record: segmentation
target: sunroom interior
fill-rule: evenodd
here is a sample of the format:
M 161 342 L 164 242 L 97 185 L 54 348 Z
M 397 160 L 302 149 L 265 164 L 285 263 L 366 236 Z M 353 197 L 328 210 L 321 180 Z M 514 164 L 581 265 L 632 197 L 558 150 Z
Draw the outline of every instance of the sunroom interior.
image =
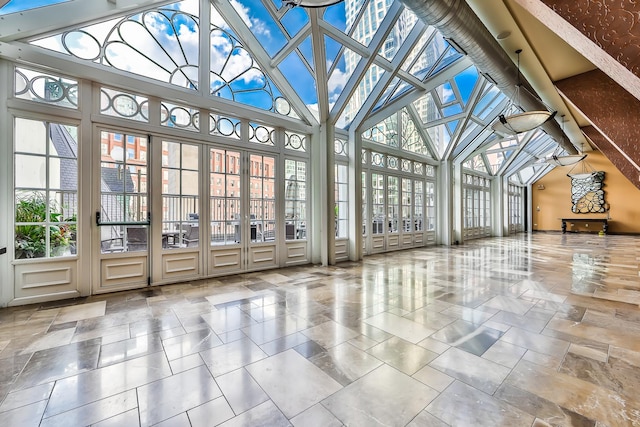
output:
M 160 0 L 68 0 L 28 2 L 2 0 L 0 4 L 0 155 L 2 166 L 0 245 L 8 251 L 0 257 L 0 306 L 27 304 L 304 264 L 331 265 L 378 253 L 435 245 L 457 245 L 473 239 L 560 228 L 558 212 L 543 218 L 539 203 L 555 203 L 541 192 L 547 178 L 568 172 L 548 159 L 581 153 L 604 164 L 632 191 L 639 191 L 638 153 L 628 141 L 638 130 L 628 121 L 623 133 L 617 128 L 637 110 L 638 82 L 636 66 L 602 47 L 595 50 L 554 1 L 460 1 L 442 2 L 350 0 L 318 8 L 286 1 Z M 516 134 L 493 129 L 500 118 L 534 109 L 548 111 L 553 118 L 540 126 Z M 596 212 L 609 216 L 617 208 L 619 232 L 638 232 L 637 207 L 611 201 Z M 604 86 L 617 102 L 615 118 L 597 107 Z M 568 188 L 561 202 L 570 203 Z M 453 25 L 458 18 L 468 26 Z

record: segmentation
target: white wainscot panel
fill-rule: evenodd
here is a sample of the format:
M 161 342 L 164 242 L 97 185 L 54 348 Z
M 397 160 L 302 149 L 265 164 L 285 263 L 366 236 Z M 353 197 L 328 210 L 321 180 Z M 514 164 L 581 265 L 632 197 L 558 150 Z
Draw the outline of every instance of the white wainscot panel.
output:
M 249 248 L 249 269 L 261 268 L 276 267 L 278 266 L 276 255 L 276 249 L 275 245 L 260 245 L 258 246 L 254 246 Z
M 177 253 L 164 253 L 162 259 L 163 272 L 162 270 L 163 279 L 178 278 L 186 276 L 196 276 L 200 274 L 199 259 L 200 255 L 199 252 L 181 252 Z
M 101 260 L 101 273 L 102 279 L 100 285 L 100 290 L 109 290 L 124 289 L 133 287 L 146 286 L 148 275 L 147 260 L 147 256 L 133 256 L 135 257 L 111 258 L 106 258 Z
M 35 263 L 26 263 L 15 265 L 14 269 L 15 277 L 15 299 L 10 304 L 24 304 L 42 301 L 76 297 L 80 295 L 78 290 L 77 275 L 77 259 L 62 261 L 47 261 Z
M 337 240 L 336 239 L 334 248 L 336 261 L 340 261 L 347 260 L 349 256 L 348 249 L 348 240 Z
M 388 249 L 390 249 L 390 250 L 399 248 L 399 242 L 400 240 L 398 235 L 391 235 L 389 236 L 388 237 Z
M 436 240 L 436 236 L 434 231 L 431 231 L 426 233 L 426 243 L 429 244 L 435 244 Z
M 402 246 L 404 247 L 408 247 L 412 246 L 412 235 L 410 234 L 403 234 L 402 237 Z
M 210 251 L 209 260 L 209 275 L 240 271 L 242 262 L 241 251 L 242 250 L 238 247 L 231 248 L 219 249 L 217 248 Z
M 304 264 L 308 263 L 307 250 L 307 241 L 301 241 L 299 242 L 292 242 L 286 244 L 286 259 L 285 261 L 286 265 L 300 264 Z
M 385 240 L 384 236 L 373 236 L 371 240 L 372 250 L 371 252 L 379 252 L 384 250 L 385 248 Z
M 416 233 L 414 236 L 414 246 L 423 246 L 424 244 L 424 234 L 422 233 Z

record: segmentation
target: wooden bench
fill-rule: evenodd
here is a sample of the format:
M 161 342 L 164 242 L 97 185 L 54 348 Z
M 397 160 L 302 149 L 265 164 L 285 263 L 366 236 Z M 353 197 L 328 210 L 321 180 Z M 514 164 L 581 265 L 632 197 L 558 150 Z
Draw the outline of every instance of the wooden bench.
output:
M 584 224 L 587 228 L 589 225 L 589 223 L 602 223 L 602 231 L 606 234 L 608 230 L 608 218 L 561 218 L 562 224 L 562 232 L 566 234 L 567 228 L 567 223 L 571 223 L 572 225 L 577 224 Z

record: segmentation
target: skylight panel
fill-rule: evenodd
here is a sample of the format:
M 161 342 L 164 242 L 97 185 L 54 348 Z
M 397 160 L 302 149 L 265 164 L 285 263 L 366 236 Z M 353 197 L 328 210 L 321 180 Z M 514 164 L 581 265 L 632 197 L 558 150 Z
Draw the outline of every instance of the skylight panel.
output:
M 428 76 L 442 54 L 445 50 L 446 44 L 441 34 L 431 27 L 430 27 L 416 44 L 410 54 L 404 62 L 401 68 L 422 80 Z
M 428 94 L 413 102 L 414 106 L 418 112 L 420 120 L 421 120 L 423 125 L 427 125 L 431 122 L 442 118 L 440 111 L 435 102 L 431 93 L 426 93 Z
M 463 110 L 460 104 L 456 103 L 454 104 L 449 106 L 442 109 L 443 116 L 446 117 L 459 114 L 463 112 Z
M 314 77 L 295 51 L 289 54 L 278 66 L 278 68 L 294 89 L 305 104 L 310 105 L 316 105 L 318 102 L 316 87 L 316 82 Z
M 441 104 L 446 104 L 457 100 L 454 92 L 449 82 L 447 82 L 435 89 L 436 94 L 437 93 L 440 100 Z
M 431 154 L 429 151 L 426 143 L 418 130 L 418 127 L 410 115 L 405 108 L 403 108 L 401 118 L 402 116 L 402 149 L 410 152 L 432 158 Z
M 261 44 L 261 45 L 271 57 L 275 56 L 287 43 L 288 39 L 276 21 L 264 6 L 261 1 L 251 0 L 237 0 L 230 3 L 244 22 Z
M 455 76 L 454 80 L 457 86 L 460 93 L 461 99 L 465 106 L 468 102 L 473 90 L 478 83 L 479 78 L 478 72 L 475 66 L 471 66 L 461 73 Z
M 362 137 L 368 141 L 397 148 L 399 146 L 398 139 L 398 127 L 397 114 L 395 113 L 381 122 L 364 132 L 363 131 Z
M 354 67 L 361 58 L 358 54 L 346 48 L 341 51 L 339 49 L 339 55 L 334 58 L 327 66 L 329 75 L 327 84 L 328 86 L 329 102 L 333 103 L 337 100 L 341 93 L 351 74 L 346 71 L 347 67 Z M 324 40 L 333 40 L 327 37 L 326 36 Z
M 284 15 L 280 19 L 280 21 L 285 28 L 289 36 L 294 36 L 300 32 L 305 26 L 309 22 L 309 18 L 306 11 L 304 7 L 295 7 L 291 8 L 287 7 L 284 9 L 286 11 Z M 256 2 L 254 1 L 252 4 Z
M 314 63 L 313 50 L 312 41 L 311 36 L 307 36 L 298 46 L 298 50 L 310 68 L 315 69 Z
M 480 155 L 477 155 L 473 157 L 474 158 L 468 160 L 463 163 L 463 167 L 476 171 L 481 172 L 488 173 L 485 165 L 484 161 Z
M 327 7 L 323 15 L 323 20 L 330 24 L 334 27 L 342 32 L 346 32 L 346 24 L 345 3 L 341 2 L 328 7 Z
M 487 118 L 500 103 L 506 99 L 506 97 L 497 87 L 493 86 L 489 91 L 484 94 L 474 109 L 473 114 L 482 120 L 486 120 Z
M 418 19 L 414 13 L 408 9 L 405 9 L 384 42 L 378 52 L 378 54 L 388 60 L 392 60 L 410 33 Z
M 426 129 L 427 133 L 438 152 L 438 156 L 442 157 L 448 146 L 451 141 L 451 135 L 449 130 L 445 124 L 438 124 L 440 125 L 433 126 Z
M 457 60 L 464 55 L 453 48 L 453 47 L 449 46 L 441 56 L 438 60 L 437 66 L 434 70 L 430 75 L 436 74 L 442 71 L 447 68 Z

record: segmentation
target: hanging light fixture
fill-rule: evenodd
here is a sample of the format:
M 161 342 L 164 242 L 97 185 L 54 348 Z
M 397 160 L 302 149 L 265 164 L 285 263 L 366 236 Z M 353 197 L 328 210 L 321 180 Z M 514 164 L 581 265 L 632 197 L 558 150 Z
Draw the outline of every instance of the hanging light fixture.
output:
M 300 6 L 312 8 L 325 7 L 334 5 L 344 0 L 288 0 L 283 3 L 290 7 Z
M 586 159 L 587 155 L 583 153 L 581 153 L 582 158 L 574 163 L 572 167 L 567 174 L 567 176 L 572 178 L 579 179 L 583 179 L 595 176 L 598 174 L 594 167 L 590 165 Z M 579 165 L 579 169 L 575 172 L 574 171 Z
M 585 159 L 587 154 L 581 153 L 574 155 L 563 155 L 561 152 L 561 146 L 564 144 L 559 144 L 555 151 L 549 158 L 544 161 L 555 166 L 568 166 L 573 165 Z M 562 115 L 562 126 L 563 142 L 565 133 L 564 129 L 565 117 L 566 116 Z
M 553 154 L 550 158 L 546 159 L 546 162 L 555 166 L 568 166 L 573 165 L 586 158 L 586 154 L 570 155 L 559 155 Z
M 514 96 L 511 101 L 506 114 L 501 114 L 496 122 L 492 125 L 492 129 L 498 133 L 512 135 L 528 131 L 537 128 L 553 118 L 557 111 L 549 112 L 548 110 L 524 111 L 520 103 L 520 89 L 528 90 L 522 84 L 520 80 L 520 55 L 522 48 L 515 51 L 517 55 L 517 82 Z M 542 101 L 537 98 L 542 104 L 545 104 Z M 527 91 L 533 96 L 535 97 L 531 92 Z

